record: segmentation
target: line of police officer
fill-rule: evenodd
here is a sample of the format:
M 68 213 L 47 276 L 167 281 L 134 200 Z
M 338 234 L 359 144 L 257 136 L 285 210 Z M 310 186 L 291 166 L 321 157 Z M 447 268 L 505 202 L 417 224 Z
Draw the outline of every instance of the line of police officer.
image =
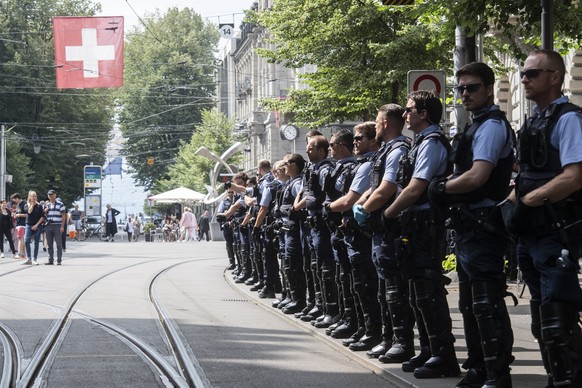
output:
M 508 196 L 511 172 L 514 166 L 515 136 L 504 114 L 493 102 L 494 72 L 484 63 L 471 63 L 457 71 L 457 91 L 466 110 L 472 113 L 473 122 L 450 144 L 439 124 L 443 105 L 435 93 L 422 91 L 409 94 L 405 108 L 390 103 L 380 108 L 375 122 L 359 123 L 352 132 L 340 129 L 332 132 L 330 142 L 316 130 L 306 136 L 308 164 L 300 154 L 289 154 L 270 171 L 269 161 L 261 161 L 257 169 L 259 184 L 249 188 L 247 174 L 239 173 L 227 187 L 229 194 L 218 210 L 217 220 L 223 223 L 228 255 L 237 282 L 246 282 L 264 298 L 274 298 L 277 291 L 283 294 L 272 306 L 311 323 L 355 351 L 362 351 L 384 363 L 396 363 L 419 379 L 460 375 L 445 286 L 450 280 L 442 274 L 441 262 L 445 251 L 445 220 L 450 220 L 455 231 L 459 279 L 459 306 L 463 319 L 468 356 L 462 367 L 468 371 L 456 387 L 511 387 L 513 333 L 505 300 L 504 251 L 512 236 L 518 239 L 518 260 L 532 295 L 532 333 L 539 342 L 548 377 L 548 386 L 581 386 L 582 342 L 578 312 L 582 307 L 582 296 L 576 272 L 581 251 L 582 123 L 581 110 L 560 93 L 565 71 L 562 58 L 553 51 L 535 51 L 527 58 L 522 78 L 527 98 L 537 103 L 536 115 L 523 126 L 518 147 L 519 173 L 515 190 Z M 417 324 L 420 352 L 415 354 L 413 325 Z M 402 135 L 404 124 L 415 134 L 414 142 Z

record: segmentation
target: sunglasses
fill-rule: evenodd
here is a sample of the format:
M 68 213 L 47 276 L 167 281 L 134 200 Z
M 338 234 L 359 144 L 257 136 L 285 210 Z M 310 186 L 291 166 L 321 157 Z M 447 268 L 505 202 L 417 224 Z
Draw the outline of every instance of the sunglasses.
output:
M 356 142 L 360 142 L 366 137 L 362 136 L 358 135 L 359 136 L 354 136 L 353 138 L 355 143 Z
M 556 72 L 555 70 L 543 69 L 529 69 L 524 71 L 520 71 L 520 80 L 524 77 L 531 79 L 537 78 L 542 72 Z
M 330 143 L 329 144 L 330 147 L 334 147 L 336 145 L 342 145 L 347 146 L 343 143 L 332 143 L 334 142 Z
M 474 84 L 460 85 L 455 87 L 457 93 L 462 95 L 466 91 L 469 93 L 473 93 L 479 90 L 479 88 L 484 84 L 480 83 L 478 83 Z
M 405 114 L 409 114 L 414 110 L 416 110 L 416 108 L 414 107 L 407 107 L 404 109 L 405 113 Z

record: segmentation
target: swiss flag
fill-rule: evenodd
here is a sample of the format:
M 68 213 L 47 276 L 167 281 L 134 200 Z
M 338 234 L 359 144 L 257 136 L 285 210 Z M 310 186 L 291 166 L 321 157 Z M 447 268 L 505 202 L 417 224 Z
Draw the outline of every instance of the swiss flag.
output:
M 56 77 L 56 85 L 58 89 L 71 88 L 103 88 L 118 87 L 123 85 L 123 59 L 124 37 L 124 17 L 54 17 L 53 22 L 54 39 L 55 45 Z

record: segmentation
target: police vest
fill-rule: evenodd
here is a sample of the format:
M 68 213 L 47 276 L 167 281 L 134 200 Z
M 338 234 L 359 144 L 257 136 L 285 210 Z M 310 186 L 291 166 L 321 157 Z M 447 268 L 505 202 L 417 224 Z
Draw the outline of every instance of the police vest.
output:
M 292 192 L 293 185 L 298 181 L 303 179 L 303 175 L 298 175 L 298 176 L 289 181 L 282 191 L 281 198 L 281 203 L 279 207 L 280 212 L 283 216 L 288 217 L 292 207 L 294 203 L 295 197 Z
M 515 135 L 508 121 L 504 112 L 494 109 L 474 117 L 472 125 L 463 132 L 454 137 L 452 148 L 451 158 L 455 165 L 454 177 L 460 175 L 470 170 L 473 164 L 473 157 L 472 144 L 475 136 L 480 126 L 489 119 L 502 121 L 505 125 L 507 136 L 507 141 L 514 144 Z M 500 201 L 506 198 L 509 192 L 509 185 L 514 159 L 513 152 L 511 152 L 505 157 L 499 159 L 496 165 L 493 169 L 486 183 L 481 187 L 471 192 L 464 195 L 473 202 L 479 201 L 486 198 L 496 201 Z
M 234 218 L 240 221 L 245 215 L 247 209 L 246 208 L 241 206 L 241 207 L 238 208 L 233 215 L 233 219 Z M 244 198 L 244 194 L 238 194 L 235 198 L 233 203 L 237 202 L 239 200 Z
M 273 210 L 275 208 L 278 192 L 282 190 L 283 184 L 280 180 L 273 180 L 264 188 L 269 192 L 271 196 L 271 200 L 268 207 L 267 218 L 266 223 L 270 223 L 274 221 L 274 217 Z
M 420 135 L 416 140 L 408 155 L 401 159 L 398 175 L 398 182 L 402 187 L 406 187 L 411 181 L 420 145 L 425 141 L 439 141 L 445 148 L 449 157 L 447 159 L 447 164 L 444 174 L 432 178 L 435 179 L 445 177 L 451 174 L 452 170 L 452 162 L 450 159 L 451 147 L 446 137 L 443 132 L 439 130 L 426 135 Z M 428 202 L 428 191 L 426 190 L 414 204 L 422 204 Z
M 520 167 L 520 172 L 517 179 L 516 185 L 516 189 L 520 195 L 524 195 L 534 190 L 543 185 L 563 171 L 560 161 L 559 150 L 552 146 L 551 141 L 551 137 L 556 124 L 561 116 L 569 112 L 575 111 L 581 114 L 581 108 L 571 103 L 564 103 L 560 104 L 552 104 L 543 112 L 529 119 L 524 126 L 519 132 L 519 139 L 518 156 Z
M 346 186 L 349 188 L 353 179 L 354 172 L 358 165 L 357 160 L 352 160 L 342 163 L 337 163 L 335 167 L 330 174 L 327 175 L 324 181 L 324 190 L 328 197 L 331 203 L 344 195 L 344 190 Z M 338 190 L 336 187 L 336 183 L 338 179 L 344 175 L 344 179 L 340 188 Z
M 384 175 L 385 169 L 386 160 L 389 154 L 393 151 L 400 148 L 404 148 L 408 152 L 410 149 L 410 143 L 408 139 L 393 142 L 390 146 L 384 145 L 377 153 L 372 156 L 371 160 L 372 164 L 371 179 L 371 188 L 373 192 L 380 184 Z
M 314 203 L 309 210 L 320 210 L 323 206 L 323 204 L 326 198 L 326 194 L 323 187 L 321 186 L 319 178 L 321 171 L 325 168 L 329 167 L 333 167 L 333 163 L 330 159 L 326 159 L 321 162 L 317 168 L 315 168 L 316 164 L 313 164 L 308 168 L 306 176 L 306 186 L 305 197 L 311 197 L 315 200 Z

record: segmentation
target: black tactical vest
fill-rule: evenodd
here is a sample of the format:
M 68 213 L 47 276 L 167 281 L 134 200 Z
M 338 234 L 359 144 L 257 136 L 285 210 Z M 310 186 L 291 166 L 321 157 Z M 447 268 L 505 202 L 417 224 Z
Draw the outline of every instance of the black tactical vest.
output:
M 398 182 L 402 187 L 406 187 L 411 181 L 419 149 L 422 142 L 429 140 L 440 141 L 444 146 L 449 156 L 447 159 L 447 164 L 444 174 L 432 178 L 435 179 L 445 177 L 451 174 L 452 170 L 452 162 L 450 159 L 451 147 L 446 137 L 443 132 L 440 130 L 431 133 L 425 136 L 423 135 L 419 135 L 410 151 L 405 157 L 401 159 L 398 175 Z M 426 189 L 415 204 L 422 204 L 428 202 L 428 192 Z
M 502 121 L 505 125 L 507 136 L 507 141 L 515 145 L 515 136 L 510 124 L 507 120 L 505 113 L 497 109 L 493 109 L 482 114 L 474 116 L 472 125 L 454 138 L 452 147 L 451 158 L 455 165 L 454 177 L 458 176 L 470 170 L 473 164 L 473 157 L 472 144 L 475 136 L 480 126 L 486 121 L 491 119 Z M 500 201 L 506 198 L 509 193 L 509 184 L 513 167 L 514 157 L 513 152 L 510 152 L 508 156 L 499 159 L 496 165 L 492 171 L 486 183 L 481 187 L 469 193 L 464 194 L 474 202 L 487 198 L 496 201 Z
M 324 181 L 324 190 L 327 195 L 329 202 L 332 202 L 344 195 L 343 190 L 347 182 L 346 181 L 349 177 L 352 170 L 358 165 L 356 160 L 353 160 L 342 163 L 337 163 L 335 167 L 330 174 L 327 175 Z M 345 178 L 341 188 L 336 190 L 336 181 L 342 176 L 346 177 Z M 350 185 L 353 178 L 353 172 L 351 176 Z
M 295 199 L 295 195 L 293 195 L 292 190 L 293 185 L 298 181 L 303 179 L 303 175 L 298 175 L 298 176 L 289 181 L 282 191 L 281 198 L 281 203 L 279 207 L 280 212 L 283 216 L 288 217 L 291 209 L 293 205 Z
M 568 112 L 576 111 L 581 113 L 581 108 L 569 102 L 560 104 L 552 104 L 541 113 L 529 119 L 518 133 L 519 137 L 518 157 L 520 168 L 520 172 L 517 179 L 516 188 L 520 196 L 524 195 L 543 185 L 563 171 L 561 165 L 559 151 L 551 145 L 551 137 L 555 126 L 561 116 Z
M 313 198 L 315 200 L 312 206 L 312 208 L 308 208 L 308 210 L 319 210 L 321 209 L 326 198 L 325 192 L 319 181 L 320 171 L 324 168 L 328 166 L 333 167 L 333 163 L 330 159 L 325 159 L 316 167 L 317 164 L 310 165 L 307 171 L 306 178 L 306 185 L 305 196 Z
M 389 154 L 393 151 L 399 148 L 404 148 L 407 152 L 411 149 L 408 139 L 404 140 L 400 140 L 396 141 L 389 145 L 385 144 L 382 147 L 378 152 L 371 157 L 372 166 L 371 175 L 371 188 L 373 192 L 380 184 L 384 175 L 385 169 L 386 160 Z

